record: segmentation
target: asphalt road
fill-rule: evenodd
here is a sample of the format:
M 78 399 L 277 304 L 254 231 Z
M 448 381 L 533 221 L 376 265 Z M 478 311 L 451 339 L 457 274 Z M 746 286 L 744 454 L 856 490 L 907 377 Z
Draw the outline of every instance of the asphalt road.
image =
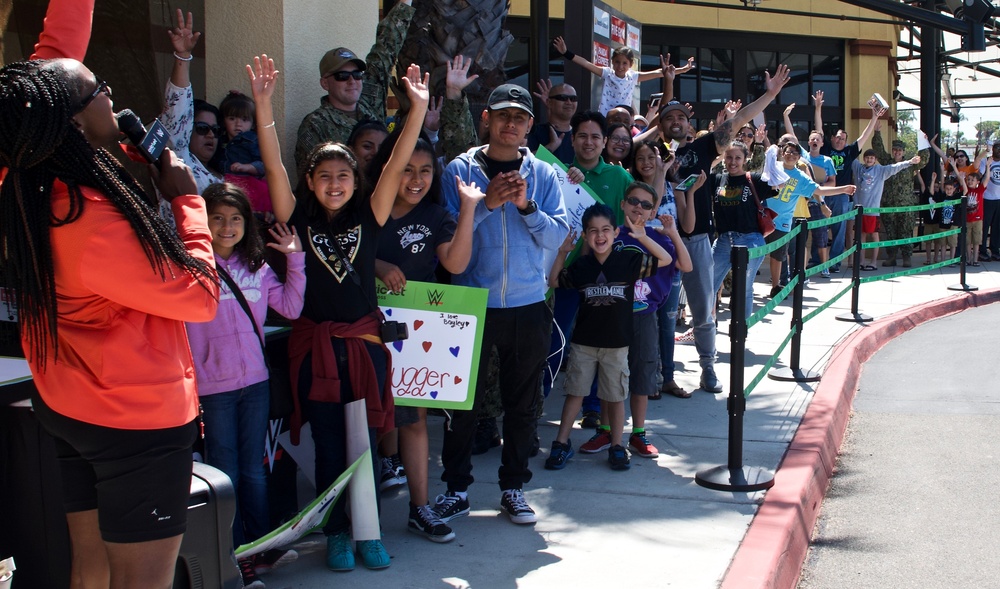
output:
M 853 588 L 1000 588 L 996 562 L 1000 547 L 1000 522 L 998 457 L 1000 437 L 1000 356 L 998 352 L 1000 305 L 988 305 L 929 322 L 891 341 L 865 365 L 848 432 L 830 489 L 827 494 L 799 584 L 800 589 Z

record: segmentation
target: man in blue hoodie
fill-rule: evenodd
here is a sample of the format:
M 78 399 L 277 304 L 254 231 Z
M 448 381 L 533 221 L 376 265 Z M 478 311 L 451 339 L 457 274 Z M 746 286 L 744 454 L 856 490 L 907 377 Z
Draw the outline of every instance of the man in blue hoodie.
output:
M 468 151 L 449 163 L 443 176 L 442 189 L 446 207 L 457 217 L 460 204 L 454 177 L 479 186 L 487 193 L 475 210 L 472 258 L 465 272 L 454 277 L 453 284 L 489 289 L 482 348 L 485 352 L 496 346 L 499 357 L 499 389 L 504 412 L 502 461 L 498 472 L 501 495 L 500 507 L 515 524 L 534 524 L 536 516 L 524 498 L 522 487 L 533 476 L 527 464 L 536 433 L 536 413 L 543 367 L 549 347 L 552 317 L 544 301 L 547 288 L 547 274 L 557 250 L 570 231 L 559 184 L 553 168 L 535 158 L 527 148 L 521 147 L 533 123 L 532 98 L 527 90 L 511 83 L 497 87 L 489 96 L 487 114 L 489 144 Z M 474 407 L 467 411 L 456 411 L 445 434 L 442 455 L 447 492 L 439 497 L 434 510 L 444 522 L 469 513 L 468 488 L 473 481 L 471 454 L 489 355 L 482 353 Z

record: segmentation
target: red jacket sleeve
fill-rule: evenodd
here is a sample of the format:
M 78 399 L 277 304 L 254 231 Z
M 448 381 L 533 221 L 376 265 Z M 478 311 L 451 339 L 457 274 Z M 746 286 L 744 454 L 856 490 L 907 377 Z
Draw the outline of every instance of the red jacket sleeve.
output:
M 92 30 L 94 0 L 50 0 L 44 21 L 43 29 L 30 59 L 71 58 L 82 62 L 86 54 Z
M 218 298 L 218 284 L 203 277 L 196 277 L 176 265 L 165 263 L 166 280 L 151 266 L 129 222 L 121 214 L 117 214 L 81 246 L 85 249 L 80 261 L 83 284 L 94 293 L 123 306 L 153 315 L 190 322 L 210 321 L 215 316 Z M 178 233 L 190 254 L 215 268 L 215 264 L 204 201 L 198 194 L 176 197 L 172 202 Z M 84 206 L 94 206 L 91 201 Z

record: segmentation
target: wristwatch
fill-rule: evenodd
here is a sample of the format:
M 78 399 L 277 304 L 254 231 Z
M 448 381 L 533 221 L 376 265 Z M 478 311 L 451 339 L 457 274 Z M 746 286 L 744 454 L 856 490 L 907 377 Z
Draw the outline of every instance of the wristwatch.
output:
M 538 209 L 536 201 L 532 200 L 527 200 L 527 206 L 523 209 L 518 209 L 518 211 L 522 216 L 526 216 L 535 213 Z

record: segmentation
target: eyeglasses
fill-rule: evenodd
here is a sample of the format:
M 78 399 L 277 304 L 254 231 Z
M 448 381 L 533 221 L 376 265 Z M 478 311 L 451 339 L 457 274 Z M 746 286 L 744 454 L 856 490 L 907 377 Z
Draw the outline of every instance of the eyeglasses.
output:
M 210 125 L 204 122 L 195 122 L 193 132 L 200 136 L 207 136 L 211 132 L 216 138 L 221 137 L 222 131 L 222 127 L 219 125 Z
M 78 108 L 78 112 L 82 111 L 96 98 L 102 93 L 106 94 L 109 98 L 112 96 L 112 89 L 105 81 L 95 76 L 95 78 L 97 85 L 95 89 L 92 93 L 82 100 Z
M 352 78 L 358 81 L 362 80 L 364 76 L 364 71 L 360 70 L 354 70 L 352 71 L 338 71 L 326 75 L 327 78 L 332 77 L 335 81 L 344 82 Z
M 743 132 L 738 133 L 738 137 L 754 138 L 754 132 L 745 131 Z
M 577 95 L 558 94 L 556 95 L 550 95 L 549 98 L 555 100 L 563 102 L 567 102 L 576 103 L 578 99 Z
M 639 206 L 644 210 L 648 211 L 653 209 L 655 205 L 648 201 L 643 201 L 635 197 L 629 196 L 624 199 L 629 205 L 634 206 Z
M 613 136 L 608 139 L 610 143 L 620 144 L 624 145 L 629 143 L 631 139 L 630 137 Z

